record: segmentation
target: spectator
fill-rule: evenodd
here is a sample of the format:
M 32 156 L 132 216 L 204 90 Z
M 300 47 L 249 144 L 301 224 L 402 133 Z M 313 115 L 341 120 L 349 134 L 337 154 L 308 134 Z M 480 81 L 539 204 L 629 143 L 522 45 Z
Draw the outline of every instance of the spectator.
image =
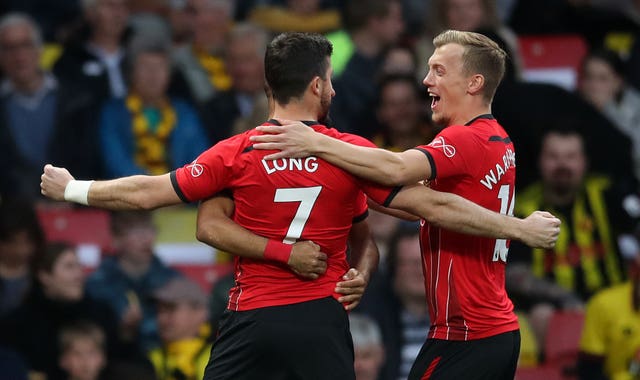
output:
M 633 144 L 634 172 L 637 180 L 640 180 L 640 93 L 628 85 L 625 79 L 624 64 L 621 58 L 614 52 L 605 50 L 594 50 L 588 54 L 583 61 L 578 90 L 581 96 L 607 117 L 619 130 L 630 138 Z
M 158 313 L 158 330 L 161 340 L 161 345 L 150 352 L 149 356 L 160 379 L 172 379 L 199 380 L 203 378 L 205 368 L 208 362 L 211 349 L 211 344 L 208 339 L 210 334 L 209 327 L 206 323 L 207 319 L 207 297 L 198 284 L 186 278 L 175 278 L 153 292 L 153 298 L 157 301 Z
M 83 11 L 88 30 L 82 30 L 78 33 L 77 40 L 72 40 L 68 43 L 53 70 L 56 76 L 64 83 L 78 85 L 83 89 L 89 89 L 93 97 L 93 103 L 98 104 L 111 97 L 122 98 L 126 93 L 126 85 L 123 67 L 125 55 L 124 41 L 129 15 L 127 0 L 82 0 Z
M 70 104 L 71 97 L 50 73 L 41 71 L 39 65 L 42 49 L 42 40 L 39 30 L 33 20 L 24 14 L 10 13 L 0 18 L 0 68 L 6 77 L 0 82 L 0 149 L 3 153 L 0 157 L 0 169 L 3 173 L 0 183 L 0 195 L 25 197 L 36 199 L 39 195 L 39 179 L 42 166 L 49 161 L 70 164 L 85 174 L 100 174 L 91 169 L 91 163 L 74 163 L 64 158 L 91 148 L 91 140 L 82 141 L 86 147 L 73 145 L 76 140 L 67 135 L 58 135 L 64 131 L 70 131 L 76 127 L 66 126 L 78 120 L 65 118 L 74 104 Z M 94 156 L 88 151 L 85 160 Z M 75 104 L 80 104 L 83 100 L 78 100 Z
M 401 222 L 390 239 L 386 270 L 374 275 L 359 307 L 359 312 L 369 315 L 377 322 L 381 329 L 386 355 L 386 360 L 381 372 L 380 380 L 389 380 L 406 379 L 413 363 L 421 348 L 430 326 L 424 283 L 424 276 L 422 270 L 422 259 L 419 242 L 420 238 L 419 229 L 417 223 Z
M 635 256 L 626 261 L 629 277 L 629 281 L 604 290 L 592 297 L 587 306 L 580 346 L 580 352 L 578 362 L 579 380 L 601 380 L 608 379 L 613 380 L 634 379 L 640 375 L 640 320 L 638 316 L 638 306 L 640 302 L 638 291 L 640 284 L 640 256 Z
M 515 211 L 518 216 L 537 209 L 549 211 L 562 220 L 558 242 L 552 250 L 526 248 L 517 243 L 512 243 L 510 250 L 510 265 L 507 271 L 514 271 L 523 266 L 528 270 L 520 272 L 550 281 L 564 289 L 564 293 L 571 292 L 584 303 L 596 292 L 608 286 L 619 284 L 625 277 L 621 265 L 621 254 L 617 242 L 630 229 L 632 219 L 622 206 L 623 190 L 619 190 L 609 177 L 588 173 L 586 151 L 583 139 L 577 131 L 549 131 L 543 138 L 540 155 L 540 181 L 519 192 Z M 532 288 L 523 289 L 532 282 L 521 278 L 517 283 L 509 282 L 510 294 L 518 293 L 524 295 L 517 305 L 532 308 L 541 303 L 554 303 L 559 306 L 558 301 L 570 299 L 550 287 L 544 295 L 539 284 Z M 547 320 L 553 310 L 542 308 L 529 318 L 539 342 L 543 341 Z M 622 252 L 626 255 L 636 255 L 637 243 L 635 247 Z
M 130 50 L 131 65 L 130 69 L 131 87 L 125 99 L 113 99 L 104 105 L 102 111 L 100 125 L 100 140 L 106 175 L 111 178 L 136 174 L 146 174 L 155 175 L 167 172 L 190 162 L 209 146 L 206 136 L 202 128 L 195 110 L 184 101 L 169 97 L 167 93 L 170 75 L 169 41 L 145 35 L 139 35 L 131 41 Z
M 374 320 L 367 316 L 356 313 L 349 314 L 350 331 L 353 339 L 355 355 L 354 365 L 355 369 L 356 380 L 378 380 L 380 372 L 385 360 L 385 351 L 382 340 L 380 329 Z
M 375 119 L 370 111 L 374 106 L 377 92 L 377 88 L 373 79 L 377 77 L 383 63 L 385 49 L 396 44 L 404 28 L 401 16 L 402 11 L 400 2 L 396 0 L 377 0 L 373 1 L 355 0 L 349 2 L 346 7 L 345 26 L 354 49 L 342 73 L 336 75 L 334 86 L 336 93 L 331 110 L 335 125 L 339 130 L 350 132 L 366 137 L 372 137 L 377 132 L 374 127 Z
M 492 109 L 493 113 L 500 121 L 513 140 L 521 143 L 517 145 L 518 157 L 518 168 L 516 181 L 519 187 L 525 187 L 536 181 L 538 177 L 537 163 L 538 157 L 537 149 L 544 134 L 551 130 L 560 129 L 570 129 L 579 131 L 586 144 L 599 147 L 590 151 L 591 170 L 595 172 L 606 172 L 617 182 L 624 182 L 627 187 L 636 186 L 632 170 L 631 143 L 628 137 L 616 129 L 609 120 L 578 95 L 549 84 L 524 82 L 518 79 L 511 59 L 507 59 L 505 76 L 495 95 Z M 496 33 L 484 33 L 504 48 L 506 43 Z
M 4 316 L 21 305 L 28 292 L 32 281 L 31 264 L 42 251 L 44 244 L 44 236 L 32 204 L 28 202 L 7 199 L 0 203 L 0 317 Z
M 112 213 L 111 220 L 111 226 L 115 255 L 105 257 L 101 264 L 89 278 L 87 285 L 87 291 L 95 298 L 106 301 L 118 316 L 121 328 L 127 337 L 135 339 L 142 351 L 146 351 L 158 343 L 155 305 L 151 302 L 150 297 L 153 292 L 172 278 L 178 276 L 178 272 L 164 265 L 154 254 L 154 245 L 156 237 L 156 231 L 152 222 L 152 213 L 144 211 L 121 211 Z
M 232 81 L 232 87 L 227 91 L 219 92 L 202 106 L 201 114 L 210 139 L 214 144 L 235 134 L 246 131 L 262 123 L 268 117 L 268 110 L 267 99 L 264 92 L 264 58 L 268 37 L 263 30 L 250 24 L 243 23 L 235 25 L 228 37 L 226 62 Z
M 389 75 L 382 78 L 379 88 L 379 98 L 376 115 L 382 131 L 374 139 L 374 143 L 380 147 L 397 152 L 412 148 L 421 145 L 425 145 L 430 142 L 435 134 L 428 117 L 427 102 L 421 96 L 421 92 L 413 76 L 405 75 Z
M 173 55 L 173 62 L 187 83 L 191 97 L 196 103 L 202 103 L 209 99 L 219 91 L 228 90 L 231 86 L 231 79 L 228 74 L 224 61 L 226 37 L 231 27 L 233 6 L 234 1 L 226 0 L 188 0 L 191 8 L 194 13 L 192 27 L 193 40 L 188 44 L 177 48 Z
M 249 21 L 264 28 L 274 34 L 291 31 L 321 33 L 325 33 L 337 30 L 340 26 L 340 14 L 338 10 L 330 8 L 324 9 L 321 6 L 321 0 L 286 0 L 284 5 L 259 5 L 254 8 L 249 16 Z
M 168 3 L 168 13 L 167 17 L 172 34 L 172 40 L 175 47 L 178 48 L 188 44 L 193 37 L 192 22 L 193 24 L 193 15 L 188 6 L 188 0 L 170 0 Z
M 417 59 L 411 47 L 404 45 L 395 45 L 386 50 L 383 63 L 381 69 L 381 75 L 411 75 L 415 77 L 417 68 Z
M 64 243 L 53 243 L 48 245 L 44 253 L 34 262 L 35 283 L 25 303 L 6 317 L 2 322 L 0 339 L 18 351 L 27 361 L 30 371 L 41 373 L 51 380 L 63 379 L 63 373 L 58 363 L 59 354 L 58 337 L 62 327 L 77 320 L 92 320 L 104 330 L 107 337 L 108 352 L 112 355 L 127 355 L 128 353 L 120 343 L 116 318 L 107 305 L 86 296 L 84 289 L 85 284 L 83 270 L 74 248 Z
M 425 29 L 422 35 L 416 43 L 416 52 L 419 57 L 430 57 L 435 49 L 432 42 L 433 37 L 447 29 L 478 32 L 489 30 L 498 35 L 505 42 L 501 47 L 507 51 L 518 76 L 522 65 L 520 61 L 517 38 L 514 32 L 502 23 L 497 13 L 495 0 L 433 0 L 428 15 L 429 22 L 425 24 Z M 424 73 L 428 71 L 427 59 L 419 62 L 418 73 Z
M 79 321 L 62 328 L 59 334 L 59 342 L 60 350 L 59 365 L 65 371 L 67 380 L 99 380 L 101 372 L 106 365 L 107 360 L 105 342 L 105 334 L 99 326 L 89 321 Z

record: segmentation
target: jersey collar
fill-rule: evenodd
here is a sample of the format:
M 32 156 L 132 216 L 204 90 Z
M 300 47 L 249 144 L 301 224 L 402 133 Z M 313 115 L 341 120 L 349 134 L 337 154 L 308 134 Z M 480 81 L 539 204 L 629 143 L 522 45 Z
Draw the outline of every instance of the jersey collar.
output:
M 302 123 L 310 127 L 316 125 L 321 125 L 318 121 L 310 120 L 300 120 Z M 282 125 L 275 119 L 270 119 L 266 121 L 268 123 L 276 125 Z
M 495 119 L 493 115 L 491 114 L 483 114 L 474 118 L 468 122 L 463 125 L 468 126 L 469 126 L 476 121 L 480 119 L 487 119 L 491 120 Z

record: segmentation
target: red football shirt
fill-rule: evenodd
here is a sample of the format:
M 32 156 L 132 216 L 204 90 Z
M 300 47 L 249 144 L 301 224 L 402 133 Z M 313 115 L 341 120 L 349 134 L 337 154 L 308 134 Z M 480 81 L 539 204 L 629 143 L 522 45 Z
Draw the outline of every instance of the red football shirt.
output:
M 334 293 L 335 286 L 349 267 L 346 257 L 346 245 L 352 223 L 366 217 L 367 209 L 365 191 L 374 201 L 384 203 L 393 190 L 368 183 L 355 177 L 323 160 L 313 156 L 295 159 L 282 159 L 266 161 L 262 158 L 273 151 L 254 150 L 248 137 L 261 133 L 251 130 L 220 142 L 199 156 L 196 160 L 172 173 L 172 180 L 177 193 L 185 201 L 203 200 L 223 190 L 232 190 L 235 205 L 234 222 L 261 236 L 293 244 L 296 240 L 310 240 L 318 244 L 328 257 L 327 272 L 316 280 L 299 279 L 285 264 L 269 261 L 235 257 L 235 275 L 236 285 L 231 290 L 228 308 L 232 310 L 247 310 L 263 307 L 291 304 L 331 296 L 337 299 L 339 295 Z M 359 145 L 374 146 L 371 142 L 358 136 L 340 133 L 320 125 L 311 125 L 315 131 Z
M 505 289 L 505 270 L 509 241 L 502 239 L 491 239 L 461 234 L 431 226 L 421 221 L 421 241 L 427 298 L 432 323 L 429 334 L 431 338 L 451 340 L 466 340 L 483 338 L 518 329 L 518 321 Z M 505 131 L 491 115 L 483 115 L 462 126 L 449 126 L 436 136 L 429 145 L 416 147 L 427 155 L 432 167 L 431 187 L 436 190 L 455 193 L 484 207 L 505 214 L 513 215 L 515 179 L 515 153 L 513 144 Z

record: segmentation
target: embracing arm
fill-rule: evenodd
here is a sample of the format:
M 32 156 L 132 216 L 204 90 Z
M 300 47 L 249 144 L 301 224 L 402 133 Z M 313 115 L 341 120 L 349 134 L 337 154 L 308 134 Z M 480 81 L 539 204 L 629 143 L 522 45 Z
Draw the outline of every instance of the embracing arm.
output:
M 363 295 L 370 278 L 377 268 L 379 260 L 379 253 L 370 231 L 367 221 L 361 221 L 352 225 L 349 237 L 349 244 L 351 255 L 351 260 L 352 268 L 343 276 L 341 281 L 336 284 L 336 292 L 342 294 L 338 301 L 345 304 L 345 310 L 353 310 L 359 303 Z
M 357 176 L 386 185 L 399 185 L 417 182 L 431 177 L 431 166 L 426 156 L 421 151 L 413 150 L 397 153 L 381 149 L 354 145 L 316 132 L 311 128 L 299 122 L 287 121 L 282 121 L 283 126 L 261 126 L 256 128 L 266 134 L 251 137 L 255 149 L 272 149 L 282 151 L 266 156 L 265 159 L 273 159 L 283 157 L 305 157 L 309 155 L 315 155 Z
M 494 238 L 519 240 L 532 247 L 551 248 L 555 245 L 559 232 L 560 220 L 548 213 L 536 211 L 525 219 L 505 215 L 489 210 L 459 196 L 454 194 L 436 191 L 425 186 L 415 185 L 403 188 L 392 201 L 390 206 L 418 215 L 428 221 L 432 225 L 461 233 Z
M 76 181 L 72 175 L 64 168 L 59 168 L 48 164 L 44 168 L 44 172 L 41 177 L 41 191 L 43 195 L 55 200 L 65 200 L 106 209 L 119 210 L 153 209 L 165 206 L 183 203 L 174 190 L 169 173 L 157 176 L 138 175 L 103 181 Z
M 301 241 L 291 245 L 271 240 L 255 234 L 234 222 L 231 218 L 234 211 L 234 203 L 232 199 L 225 196 L 219 195 L 202 202 L 198 209 L 196 238 L 200 241 L 221 250 L 243 257 L 262 260 L 273 260 L 282 262 L 288 265 L 291 270 L 302 277 L 313 279 L 317 278 L 326 271 L 326 255 L 320 251 L 320 246 L 310 241 Z

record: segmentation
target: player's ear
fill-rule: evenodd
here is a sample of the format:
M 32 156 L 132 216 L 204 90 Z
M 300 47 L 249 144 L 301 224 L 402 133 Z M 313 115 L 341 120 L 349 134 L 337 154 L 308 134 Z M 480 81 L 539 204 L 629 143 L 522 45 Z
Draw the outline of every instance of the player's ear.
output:
M 315 76 L 312 80 L 310 84 L 310 88 L 313 94 L 319 96 L 322 92 L 322 80 L 319 76 Z
M 472 94 L 476 94 L 482 90 L 484 88 L 485 80 L 484 76 L 480 74 L 476 74 L 472 76 L 471 76 L 468 83 L 468 92 Z

